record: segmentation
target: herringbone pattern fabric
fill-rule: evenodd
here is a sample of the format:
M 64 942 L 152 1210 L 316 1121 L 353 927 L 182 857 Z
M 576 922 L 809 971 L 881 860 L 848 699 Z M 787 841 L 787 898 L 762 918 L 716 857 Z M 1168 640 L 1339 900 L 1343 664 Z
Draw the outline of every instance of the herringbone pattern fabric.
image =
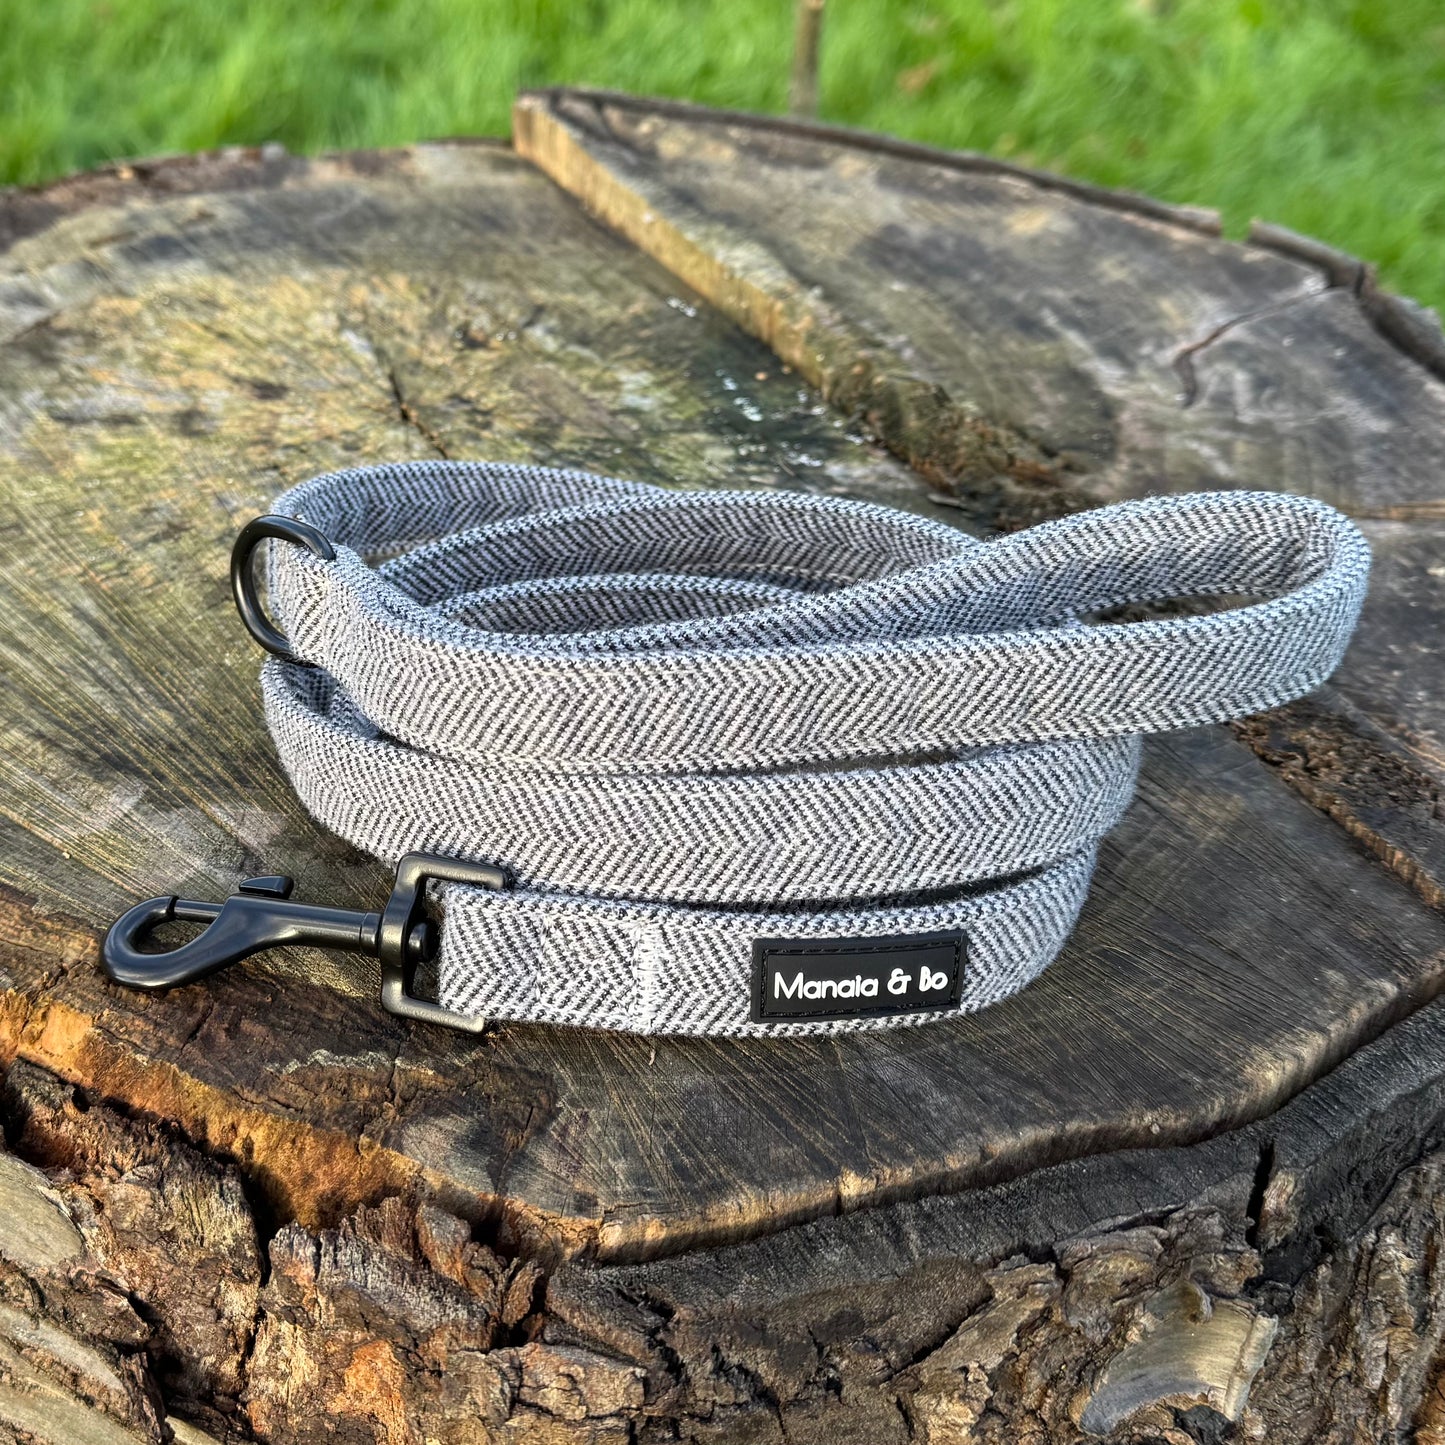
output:
M 443 1002 L 465 1012 L 663 1033 L 823 1032 L 921 1022 L 935 1015 L 825 1023 L 750 1023 L 749 978 L 754 937 L 869 937 L 963 929 L 969 937 L 963 1008 L 981 1007 L 1021 987 L 1054 957 L 1083 902 L 1097 844 L 1132 798 L 1140 733 L 1237 716 L 1309 691 L 1333 670 L 1354 627 L 1369 570 L 1366 542 L 1343 516 L 1309 498 L 1226 492 L 1124 503 L 981 544 L 944 525 L 865 503 L 787 493 L 677 492 L 572 471 L 435 461 L 328 474 L 282 495 L 275 509 L 317 525 L 338 547 L 332 564 L 285 544 L 269 544 L 273 612 L 306 667 L 270 660 L 262 674 L 267 716 L 284 762 L 306 806 L 328 827 L 384 858 L 419 849 L 503 863 L 518 885 L 504 894 L 449 888 L 440 969 Z M 1122 604 L 1209 595 L 1259 598 L 1221 612 L 1122 625 L 1081 620 Z

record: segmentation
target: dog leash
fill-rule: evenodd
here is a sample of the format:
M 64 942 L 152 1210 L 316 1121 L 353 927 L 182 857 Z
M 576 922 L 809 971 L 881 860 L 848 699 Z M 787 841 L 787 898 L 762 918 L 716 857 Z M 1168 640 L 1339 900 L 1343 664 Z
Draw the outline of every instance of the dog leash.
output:
M 677 491 L 573 471 L 439 460 L 339 471 L 295 487 L 240 533 L 231 564 L 238 610 L 269 656 L 261 672 L 265 715 L 287 774 L 313 817 L 362 849 L 400 864 L 391 900 L 375 914 L 297 903 L 284 876 L 250 879 L 224 904 L 161 897 L 133 907 L 110 931 L 102 954 L 114 979 L 164 989 L 281 942 L 372 952 L 382 960 L 384 1006 L 404 1015 L 476 1030 L 492 1020 L 532 1020 L 651 1034 L 801 1034 L 917 1024 L 992 1004 L 1026 985 L 1056 956 L 1083 905 L 1099 842 L 1129 806 L 1142 734 L 1243 716 L 1310 692 L 1337 666 L 1361 607 L 1370 563 L 1366 540 L 1346 517 L 1311 498 L 1227 491 L 1122 502 L 981 543 L 947 525 L 864 502 L 786 492 Z M 1211 596 L 1239 602 L 1220 611 L 1132 622 L 1087 621 L 1120 606 Z M 140 951 L 145 932 L 168 917 L 208 924 L 198 938 L 166 954 Z M 265 546 L 271 622 L 258 603 L 250 557 Z M 415 996 L 414 971 L 435 953 L 438 1001 Z M 444 913 L 439 935 L 426 910 L 432 881 Z

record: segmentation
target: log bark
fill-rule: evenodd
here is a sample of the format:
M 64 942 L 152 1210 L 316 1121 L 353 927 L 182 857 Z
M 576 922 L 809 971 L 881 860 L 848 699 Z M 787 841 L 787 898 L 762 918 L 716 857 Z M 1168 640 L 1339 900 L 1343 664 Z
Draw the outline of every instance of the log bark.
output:
M 1273 230 L 1227 244 L 1207 216 L 968 158 L 790 124 L 571 91 L 522 99 L 517 150 L 459 142 L 303 161 L 272 149 L 133 166 L 0 198 L 0 590 L 6 694 L 0 709 L 0 1117 L 0 1430 L 21 1439 L 418 1442 L 490 1440 L 1362 1440 L 1445 1435 L 1438 1380 L 1445 1050 L 1438 660 L 1434 651 L 1445 407 L 1432 331 L 1350 259 Z M 1326 496 L 1364 519 L 1379 559 L 1366 622 L 1336 685 L 1299 707 L 1151 745 L 1139 802 L 1110 842 L 1077 937 L 1039 985 L 985 1014 L 890 1037 L 711 1044 L 509 1026 L 469 1040 L 381 1015 L 366 966 L 309 952 L 257 961 L 160 999 L 125 994 L 97 976 L 98 934 L 128 901 L 157 892 L 219 897 L 247 873 L 294 871 L 300 896 L 358 906 L 382 895 L 382 870 L 305 819 L 272 755 L 255 696 L 256 657 L 229 611 L 224 560 L 233 530 L 284 486 L 338 464 L 426 455 L 527 458 L 688 485 L 786 485 L 872 497 L 987 531 L 1151 488 L 1259 483 Z
M 2 1107 L 14 1146 L 46 1169 L 0 1154 L 0 1194 L 6 1207 L 0 1292 L 0 1421 L 39 1441 L 163 1441 L 162 1408 L 188 1427 L 180 1440 L 351 1441 L 1072 1441 L 1381 1441 L 1440 1432 L 1436 1364 L 1445 1327 L 1441 1199 L 1445 1165 L 1445 1013 L 1429 1007 L 1264 1122 L 1189 1148 L 1123 1152 L 1046 1168 L 1008 1184 L 817 1221 L 749 1242 L 640 1265 L 565 1264 L 547 1276 L 530 1260 L 505 1261 L 435 1202 L 392 1197 L 317 1232 L 250 1207 L 244 1172 L 21 1061 L 11 1066 Z M 239 1357 L 247 1385 L 230 1394 Z

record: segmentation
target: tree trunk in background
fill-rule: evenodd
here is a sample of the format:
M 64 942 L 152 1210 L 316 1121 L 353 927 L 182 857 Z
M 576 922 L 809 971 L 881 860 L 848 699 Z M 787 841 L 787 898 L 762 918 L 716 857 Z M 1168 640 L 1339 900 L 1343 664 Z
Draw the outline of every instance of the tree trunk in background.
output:
M 806 118 L 816 116 L 818 111 L 818 79 L 821 36 L 825 0 L 797 0 L 794 43 L 794 52 L 789 91 L 789 110 L 792 115 Z

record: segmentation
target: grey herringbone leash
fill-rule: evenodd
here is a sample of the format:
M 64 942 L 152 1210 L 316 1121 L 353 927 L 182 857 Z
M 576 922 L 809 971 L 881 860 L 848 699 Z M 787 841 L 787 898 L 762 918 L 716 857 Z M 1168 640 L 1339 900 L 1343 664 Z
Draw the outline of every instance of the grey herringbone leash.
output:
M 1368 546 L 1349 520 L 1313 499 L 1230 491 L 1124 502 L 981 544 L 947 526 L 862 502 L 782 492 L 675 491 L 575 472 L 499 464 L 428 461 L 325 474 L 280 496 L 274 508 L 330 539 L 332 558 L 285 541 L 268 542 L 271 610 L 293 656 L 269 659 L 261 673 L 266 714 L 284 765 L 305 805 L 326 826 L 383 859 L 421 850 L 500 865 L 511 879 L 505 890 L 446 884 L 439 978 L 442 1005 L 461 1015 L 671 1034 L 807 1033 L 915 1024 L 996 1002 L 1038 975 L 1066 939 L 1087 890 L 1098 844 L 1132 798 L 1141 733 L 1237 717 L 1309 692 L 1336 667 L 1359 612 L 1368 573 Z M 1086 620 L 1123 605 L 1211 595 L 1238 603 L 1218 612 L 1125 623 Z

